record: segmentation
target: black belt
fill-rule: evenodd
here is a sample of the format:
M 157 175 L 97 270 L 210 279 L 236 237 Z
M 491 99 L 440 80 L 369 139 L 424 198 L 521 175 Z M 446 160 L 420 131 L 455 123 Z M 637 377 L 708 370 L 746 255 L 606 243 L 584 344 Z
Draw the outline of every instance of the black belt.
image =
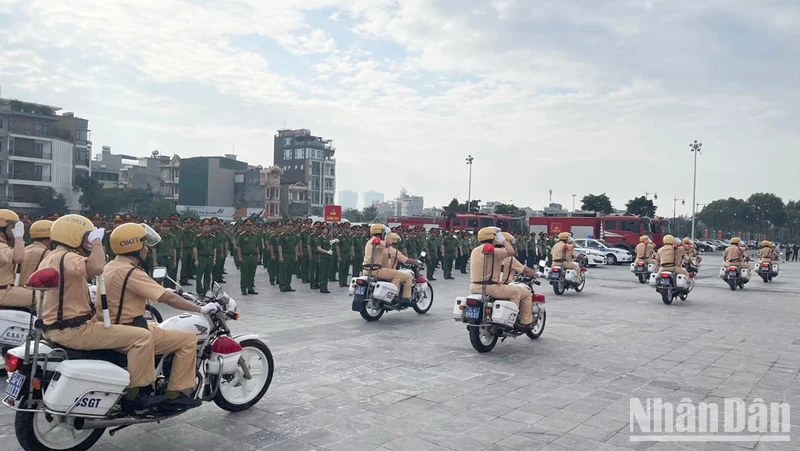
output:
M 364 265 L 361 267 L 366 268 L 379 269 L 383 267 L 380 265 Z
M 4 290 L 11 287 L 11 285 L 0 285 L 0 290 Z
M 673 267 L 676 265 L 674 264 L 662 264 L 661 267 L 665 267 L 665 268 L 669 267 Z
M 560 262 L 564 262 L 567 260 L 565 259 L 560 259 L 556 260 L 553 260 L 553 262 L 562 263 Z
M 493 285 L 498 283 L 493 281 L 475 282 L 473 280 L 472 284 L 485 285 Z
M 82 316 L 66 319 L 48 325 L 44 324 L 41 319 L 36 319 L 35 327 L 39 328 L 45 331 L 69 329 L 72 328 L 77 328 L 82 326 L 89 321 L 90 321 L 93 315 L 89 314 Z
M 740 259 L 730 259 L 732 260 L 727 260 L 730 262 L 740 262 Z

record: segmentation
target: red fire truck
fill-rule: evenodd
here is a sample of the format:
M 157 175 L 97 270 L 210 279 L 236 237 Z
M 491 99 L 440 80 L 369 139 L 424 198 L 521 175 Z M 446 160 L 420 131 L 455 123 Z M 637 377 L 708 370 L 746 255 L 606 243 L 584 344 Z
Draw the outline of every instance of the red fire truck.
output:
M 544 232 L 550 234 L 557 234 L 563 232 L 571 232 L 575 238 L 585 238 L 589 237 L 604 240 L 613 246 L 632 250 L 638 243 L 641 235 L 649 235 L 657 246 L 662 246 L 664 235 L 669 233 L 669 220 L 662 218 L 651 218 L 628 215 L 599 215 L 595 213 L 586 213 L 576 212 L 566 216 L 537 216 L 529 218 L 530 233 L 537 233 Z
M 484 227 L 495 226 L 500 228 L 504 231 L 508 231 L 520 233 L 524 231 L 524 218 L 515 218 L 510 216 L 478 213 L 445 213 L 439 218 L 415 217 L 389 217 L 386 224 L 390 227 L 404 226 L 402 227 L 419 227 L 428 230 L 435 228 L 447 230 L 465 230 L 476 231 Z

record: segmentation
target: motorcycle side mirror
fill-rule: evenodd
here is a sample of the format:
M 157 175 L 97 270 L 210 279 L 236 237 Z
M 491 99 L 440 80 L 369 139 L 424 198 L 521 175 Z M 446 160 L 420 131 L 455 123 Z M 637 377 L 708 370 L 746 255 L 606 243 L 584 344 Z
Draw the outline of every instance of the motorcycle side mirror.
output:
M 153 267 L 152 277 L 153 279 L 158 280 L 164 279 L 167 275 L 167 269 L 164 267 L 155 267 L 154 269 Z

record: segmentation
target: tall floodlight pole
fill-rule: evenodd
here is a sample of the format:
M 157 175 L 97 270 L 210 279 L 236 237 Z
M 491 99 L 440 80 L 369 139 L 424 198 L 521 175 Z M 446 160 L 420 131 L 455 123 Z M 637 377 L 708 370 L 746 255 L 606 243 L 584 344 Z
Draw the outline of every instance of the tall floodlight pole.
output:
M 693 183 L 693 187 L 692 206 L 693 208 L 691 226 L 691 238 L 695 240 L 695 225 L 696 219 L 695 217 L 697 208 L 696 201 L 696 184 L 697 162 L 697 155 L 701 153 L 702 143 L 695 140 L 691 143 L 689 143 L 690 150 L 694 155 Z
M 466 163 L 469 167 L 469 175 L 468 196 L 468 200 L 466 205 L 467 207 L 467 212 L 471 212 L 471 186 L 472 170 L 472 166 L 474 158 L 470 155 L 466 158 Z
M 685 199 L 675 197 L 674 199 L 673 214 L 673 218 L 672 225 L 675 226 L 676 224 L 676 211 L 677 201 L 681 200 L 682 205 L 685 205 Z M 679 234 L 677 228 L 676 228 L 675 232 L 677 233 L 675 234 Z

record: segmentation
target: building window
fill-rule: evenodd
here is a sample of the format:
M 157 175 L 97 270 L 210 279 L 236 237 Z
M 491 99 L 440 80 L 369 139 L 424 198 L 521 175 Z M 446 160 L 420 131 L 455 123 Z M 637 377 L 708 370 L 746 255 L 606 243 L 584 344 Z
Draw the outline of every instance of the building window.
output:
M 302 163 L 300 166 L 301 171 L 302 170 L 304 170 L 304 166 Z
M 295 149 L 294 154 L 294 158 L 299 160 L 300 159 L 304 159 L 305 157 L 305 149 Z
M 320 167 L 320 163 L 318 162 L 312 162 L 312 175 L 316 175 L 316 176 L 320 175 L 321 170 Z
M 4 119 L 0 118 L 0 129 L 4 128 L 3 127 L 3 120 Z
M 292 138 L 284 138 L 284 145 L 286 146 L 290 146 L 292 143 Z
M 35 157 L 40 159 L 43 158 L 44 148 L 44 147 L 43 143 L 37 143 L 39 142 L 35 143 Z
M 87 137 L 87 130 L 83 129 L 76 129 L 76 140 L 81 141 L 86 141 Z
M 285 160 L 289 160 L 292 159 L 292 149 L 287 149 L 285 150 L 284 151 L 284 158 Z
M 8 146 L 9 153 L 13 155 L 14 150 L 15 146 L 15 140 L 14 138 L 10 138 L 9 143 L 9 148 Z

